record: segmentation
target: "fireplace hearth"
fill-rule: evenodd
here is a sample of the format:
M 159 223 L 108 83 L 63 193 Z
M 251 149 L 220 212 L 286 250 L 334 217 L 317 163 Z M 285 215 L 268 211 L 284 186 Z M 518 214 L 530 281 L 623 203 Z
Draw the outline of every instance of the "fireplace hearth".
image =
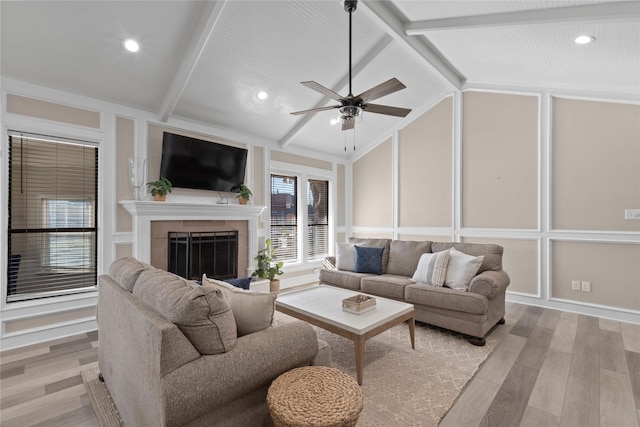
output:
M 226 231 L 176 232 L 168 232 L 168 271 L 190 280 L 200 280 L 205 273 L 209 277 L 221 280 L 238 277 L 238 230 Z

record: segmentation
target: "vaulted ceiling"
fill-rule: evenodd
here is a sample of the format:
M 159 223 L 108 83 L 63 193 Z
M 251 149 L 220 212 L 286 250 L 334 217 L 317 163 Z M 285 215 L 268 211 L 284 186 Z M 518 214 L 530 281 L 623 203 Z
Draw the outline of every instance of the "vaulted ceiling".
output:
M 329 121 L 338 115 L 335 110 L 297 117 L 288 113 L 336 103 L 299 83 L 313 80 L 344 96 L 348 91 L 348 17 L 341 0 L 255 1 L 5 1 L 0 2 L 1 76 L 154 112 L 161 122 L 173 117 L 254 135 L 278 142 L 283 147 L 298 147 L 336 155 L 352 155 L 352 149 L 344 151 L 345 133 Z M 381 1 L 361 0 L 353 17 L 353 93 L 358 93 L 396 76 L 408 88 L 379 99 L 375 103 L 414 109 L 406 119 L 369 113 L 356 126 L 357 141 L 372 141 L 409 121 L 448 93 L 471 87 L 484 87 L 534 91 L 563 90 L 640 100 L 640 1 L 567 0 Z M 140 51 L 135 54 L 123 50 L 122 41 L 132 37 L 140 43 Z M 572 39 L 581 34 L 594 35 L 595 43 L 577 46 Z M 270 95 L 263 101 L 255 96 L 262 89 Z

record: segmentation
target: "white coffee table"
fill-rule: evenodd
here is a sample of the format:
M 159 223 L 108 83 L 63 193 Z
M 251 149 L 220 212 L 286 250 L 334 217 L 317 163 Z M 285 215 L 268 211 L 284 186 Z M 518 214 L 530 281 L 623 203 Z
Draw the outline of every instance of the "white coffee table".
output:
M 377 335 L 390 328 L 403 322 L 407 321 L 409 326 L 411 345 L 415 349 L 415 321 L 413 305 L 376 296 L 376 308 L 372 310 L 359 314 L 342 311 L 342 300 L 360 293 L 326 285 L 319 285 L 309 288 L 278 295 L 276 302 L 276 309 L 283 313 L 307 322 L 352 340 L 355 346 L 356 366 L 358 384 L 362 385 L 365 344 L 367 339 Z

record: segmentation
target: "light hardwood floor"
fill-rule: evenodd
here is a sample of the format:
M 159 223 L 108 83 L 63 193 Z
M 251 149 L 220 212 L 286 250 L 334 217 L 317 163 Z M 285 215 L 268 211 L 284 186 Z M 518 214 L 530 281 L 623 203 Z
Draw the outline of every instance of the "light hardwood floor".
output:
M 640 427 L 640 326 L 564 312 L 515 304 L 507 304 L 506 325 L 500 325 L 501 342 L 465 389 L 439 426 L 446 427 L 483 426 L 498 427 L 610 426 L 621 427 Z M 80 375 L 81 370 L 97 364 L 97 333 L 94 332 L 0 353 L 0 423 L 1 427 L 50 426 L 99 426 L 85 391 Z

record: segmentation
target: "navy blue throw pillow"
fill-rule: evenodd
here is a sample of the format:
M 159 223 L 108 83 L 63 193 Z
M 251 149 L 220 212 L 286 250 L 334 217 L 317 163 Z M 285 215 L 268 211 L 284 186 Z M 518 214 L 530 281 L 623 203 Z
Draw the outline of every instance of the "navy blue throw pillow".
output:
M 382 257 L 384 248 L 355 246 L 355 266 L 354 271 L 358 273 L 363 273 L 382 274 Z
M 249 290 L 250 288 L 250 283 L 252 279 L 252 277 L 249 277 L 245 278 L 239 278 L 227 279 L 223 281 L 226 282 L 236 287 L 241 288 L 245 290 Z

